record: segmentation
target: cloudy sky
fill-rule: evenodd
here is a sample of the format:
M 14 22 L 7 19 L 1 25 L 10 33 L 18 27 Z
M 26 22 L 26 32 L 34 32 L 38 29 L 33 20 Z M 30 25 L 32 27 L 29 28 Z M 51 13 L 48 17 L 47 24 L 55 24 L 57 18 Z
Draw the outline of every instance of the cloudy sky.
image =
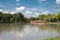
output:
M 10 13 L 12 14 L 16 12 L 20 12 L 27 17 L 33 17 L 31 16 L 36 17 L 40 14 L 47 14 L 52 13 L 50 14 L 56 13 L 60 11 L 60 0 L 0 0 L 0 11 L 4 12 L 5 13 L 11 12 Z

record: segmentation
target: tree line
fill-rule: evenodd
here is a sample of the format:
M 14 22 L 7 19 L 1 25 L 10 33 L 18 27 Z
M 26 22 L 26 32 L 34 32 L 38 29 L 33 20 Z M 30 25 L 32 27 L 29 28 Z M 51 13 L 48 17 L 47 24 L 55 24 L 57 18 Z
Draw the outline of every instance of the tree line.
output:
M 0 23 L 5 23 L 16 22 L 26 22 L 26 19 L 22 13 L 17 13 L 13 14 L 0 12 Z
M 48 22 L 60 22 L 60 12 L 59 12 L 55 14 L 49 14 L 45 15 L 47 14 L 42 14 L 37 17 L 38 18 L 34 17 L 30 17 L 30 20 L 34 21 L 35 20 L 44 20 Z
M 36 20 L 44 20 L 48 22 L 60 22 L 60 12 L 59 12 L 55 14 L 49 14 L 45 15 L 47 14 L 42 14 L 37 17 L 32 17 L 28 18 L 26 17 L 21 13 L 9 14 L 11 13 L 4 13 L 0 12 L 0 23 L 4 23 L 17 22 L 28 22 Z

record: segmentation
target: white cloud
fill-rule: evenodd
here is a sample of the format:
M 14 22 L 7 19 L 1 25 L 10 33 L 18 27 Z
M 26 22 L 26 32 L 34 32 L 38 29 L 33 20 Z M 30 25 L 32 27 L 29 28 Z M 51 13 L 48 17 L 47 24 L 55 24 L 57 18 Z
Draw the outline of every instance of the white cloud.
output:
M 7 14 L 11 13 L 9 14 L 15 14 L 17 12 L 13 11 L 9 12 L 10 11 L 3 11 L 3 13 Z
M 31 14 L 33 12 L 26 10 L 26 14 Z
M 46 15 L 50 13 L 49 11 L 43 11 L 42 14 L 46 14 Z
M 25 10 L 25 7 L 23 6 L 19 7 L 18 8 L 17 6 L 16 11 L 21 11 Z
M 37 12 L 35 12 L 35 15 L 38 15 L 36 16 L 41 15 Z
M 60 0 L 56 0 L 56 3 L 59 4 L 60 4 Z
M 10 13 L 7 11 L 3 11 L 3 13 Z
M 7 13 L 8 13 L 8 11 L 4 11 L 1 9 L 0 8 L 0 12 Z
M 29 18 L 30 17 L 36 17 L 40 14 L 38 12 L 30 11 L 26 11 L 25 16 Z
M 10 13 L 7 11 L 3 11 L 5 10 L 0 9 L 0 12 L 6 13 Z
M 0 9 L 0 13 L 1 12 L 4 10 Z
M 16 0 L 16 2 L 19 2 L 19 0 Z
M 1 9 L 0 8 L 0 12 L 3 12 L 5 14 L 10 14 L 8 13 L 13 14 L 17 12 L 13 11 L 10 12 L 6 10 L 5 11 Z
M 17 7 L 16 10 L 17 12 L 21 12 L 25 17 L 37 17 L 39 14 L 36 8 L 27 8 L 24 6 L 19 6 L 21 7 Z
M 31 8 L 32 11 L 36 11 L 38 9 L 35 8 Z
M 9 13 L 11 14 L 15 14 L 17 12 L 13 11 L 11 12 Z

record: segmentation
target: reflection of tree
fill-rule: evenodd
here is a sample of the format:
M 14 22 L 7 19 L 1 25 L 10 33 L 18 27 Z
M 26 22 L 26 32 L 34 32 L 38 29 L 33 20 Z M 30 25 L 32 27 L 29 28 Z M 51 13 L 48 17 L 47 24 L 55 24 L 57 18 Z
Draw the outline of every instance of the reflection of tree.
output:
M 17 31 L 21 31 L 23 28 L 22 24 L 12 23 L 11 24 L 9 23 L 5 24 L 0 24 L 0 34 L 4 33 L 5 32 L 9 32 L 13 31 L 13 32 Z
M 58 32 L 60 36 L 60 25 L 56 24 L 49 24 L 47 25 L 39 25 L 39 29 L 44 30 L 50 30 Z
M 21 23 L 16 23 L 12 26 L 14 26 L 14 30 L 17 31 L 21 31 L 23 28 L 23 24 Z
M 60 25 L 58 23 L 58 29 L 57 29 L 60 36 Z

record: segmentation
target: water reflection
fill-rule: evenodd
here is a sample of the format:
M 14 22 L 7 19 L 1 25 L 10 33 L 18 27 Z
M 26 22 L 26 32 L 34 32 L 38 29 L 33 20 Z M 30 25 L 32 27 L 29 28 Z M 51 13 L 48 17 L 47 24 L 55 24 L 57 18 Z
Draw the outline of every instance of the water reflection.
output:
M 38 29 L 45 30 L 49 30 L 58 32 L 60 36 L 60 25 L 54 24 L 49 24 L 47 25 L 41 25 L 37 26 L 40 28 Z
M 50 25 L 28 25 L 30 24 L 25 25 L 16 23 L 12 24 L 0 24 L 0 40 L 43 40 L 47 38 L 58 36 L 60 33 L 60 28 L 59 30 L 60 27 L 57 27 L 57 25 L 52 25 L 54 24 Z

